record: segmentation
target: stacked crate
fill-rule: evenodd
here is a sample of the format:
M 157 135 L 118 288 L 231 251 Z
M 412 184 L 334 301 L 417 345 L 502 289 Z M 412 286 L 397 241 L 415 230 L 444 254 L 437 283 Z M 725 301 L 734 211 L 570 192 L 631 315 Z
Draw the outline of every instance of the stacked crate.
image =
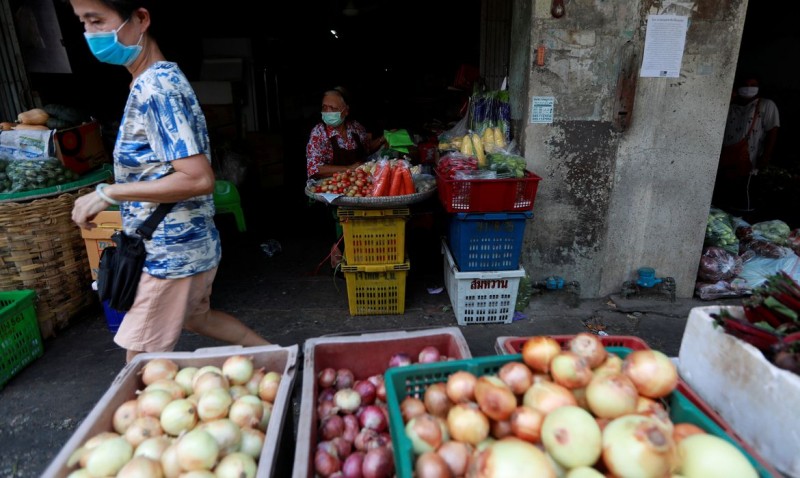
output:
M 350 315 L 367 315 L 404 314 L 405 304 L 406 278 L 411 265 L 406 256 L 405 237 L 405 227 L 411 211 L 407 208 L 377 209 L 363 209 L 340 207 L 338 211 L 339 220 L 342 226 L 344 241 L 344 253 L 342 268 L 347 286 Z
M 494 179 L 468 179 L 464 180 L 448 179 L 437 175 L 437 185 L 441 202 L 448 213 L 449 227 L 447 237 L 442 243 L 445 283 L 459 326 L 478 323 L 510 323 L 513 319 L 520 280 L 526 273 L 519 262 L 526 223 L 533 218 L 532 208 L 540 177 L 526 170 L 524 178 Z

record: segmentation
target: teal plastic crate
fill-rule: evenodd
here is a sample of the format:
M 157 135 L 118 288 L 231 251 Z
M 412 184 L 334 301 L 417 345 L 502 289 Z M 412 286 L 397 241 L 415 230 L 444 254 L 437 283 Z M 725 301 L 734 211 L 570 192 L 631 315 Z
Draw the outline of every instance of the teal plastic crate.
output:
M 414 454 L 410 440 L 406 437 L 400 407 L 402 400 L 409 395 L 421 398 L 426 388 L 433 383 L 445 382 L 452 373 L 459 370 L 467 370 L 478 376 L 496 374 L 505 363 L 513 361 L 522 361 L 521 354 L 481 357 L 471 359 L 412 365 L 387 369 L 385 376 L 385 382 L 391 435 L 397 478 L 412 478 L 414 469 Z M 683 394 L 676 390 L 665 399 L 673 422 L 687 422 L 697 425 L 709 433 L 724 438 L 742 451 L 758 472 L 761 478 L 777 477 L 781 476 L 767 465 L 736 437 L 732 437 L 701 411 Z M 616 354 L 623 358 L 633 351 L 629 348 L 621 347 L 607 347 L 608 352 Z
M 20 290 L 16 291 L 0 292 L 0 390 L 14 376 L 25 367 L 43 354 L 43 345 L 36 315 L 34 301 L 37 294 L 32 290 Z

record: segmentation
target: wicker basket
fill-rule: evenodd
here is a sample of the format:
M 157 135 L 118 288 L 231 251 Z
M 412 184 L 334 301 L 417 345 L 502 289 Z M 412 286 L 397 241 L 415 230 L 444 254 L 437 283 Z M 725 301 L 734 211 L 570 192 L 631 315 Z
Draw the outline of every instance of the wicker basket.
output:
M 63 194 L 52 198 L 38 199 L 28 202 L 0 204 L 0 290 L 6 291 L 24 289 L 34 289 L 38 296 L 37 311 L 39 325 L 43 338 L 54 336 L 56 331 L 64 328 L 77 313 L 97 300 L 91 289 L 91 275 L 85 245 L 78 226 L 70 219 L 75 198 L 87 193 L 91 189 L 82 189 L 73 193 Z

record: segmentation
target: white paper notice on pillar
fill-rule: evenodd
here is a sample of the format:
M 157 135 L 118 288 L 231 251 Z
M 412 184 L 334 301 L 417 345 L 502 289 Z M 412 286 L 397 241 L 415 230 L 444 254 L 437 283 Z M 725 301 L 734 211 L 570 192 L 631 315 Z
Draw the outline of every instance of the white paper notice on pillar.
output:
M 679 77 L 685 44 L 686 34 L 688 26 L 688 17 L 676 15 L 648 15 L 644 52 L 640 77 L 657 77 L 672 78 Z
M 554 107 L 555 98 L 551 97 L 533 96 L 532 101 L 531 116 L 530 123 L 549 124 L 553 123 Z

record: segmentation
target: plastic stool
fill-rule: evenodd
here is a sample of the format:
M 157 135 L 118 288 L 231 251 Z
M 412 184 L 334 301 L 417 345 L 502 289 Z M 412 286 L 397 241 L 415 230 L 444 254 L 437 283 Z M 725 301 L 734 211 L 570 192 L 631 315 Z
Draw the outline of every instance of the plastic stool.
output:
M 216 180 L 213 197 L 217 215 L 218 213 L 232 213 L 235 217 L 237 228 L 240 232 L 246 231 L 246 226 L 239 193 L 235 185 L 229 181 L 225 180 Z

